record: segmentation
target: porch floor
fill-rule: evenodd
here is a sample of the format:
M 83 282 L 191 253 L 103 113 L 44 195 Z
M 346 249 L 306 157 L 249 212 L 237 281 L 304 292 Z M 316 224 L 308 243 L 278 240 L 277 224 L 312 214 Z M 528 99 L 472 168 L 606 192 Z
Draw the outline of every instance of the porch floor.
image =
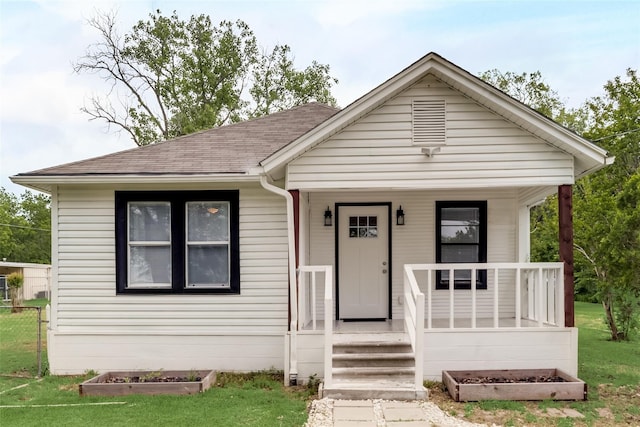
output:
M 388 332 L 404 332 L 404 319 L 391 319 L 384 321 L 351 321 L 333 320 L 333 331 L 338 334 L 361 333 Z M 476 328 L 490 329 L 494 329 L 494 318 L 476 318 Z M 432 319 L 432 329 L 449 329 L 449 319 Z M 499 318 L 499 328 L 516 328 L 515 318 Z M 471 328 L 471 319 L 463 319 L 461 318 L 454 321 L 454 328 Z M 538 322 L 527 319 L 521 319 L 521 328 L 539 327 Z M 316 330 L 324 330 L 324 324 L 323 320 L 316 320 Z M 312 321 L 302 327 L 303 331 L 314 330 Z M 555 325 L 543 324 L 543 327 L 555 328 Z M 427 330 L 427 325 L 425 321 L 425 330 Z

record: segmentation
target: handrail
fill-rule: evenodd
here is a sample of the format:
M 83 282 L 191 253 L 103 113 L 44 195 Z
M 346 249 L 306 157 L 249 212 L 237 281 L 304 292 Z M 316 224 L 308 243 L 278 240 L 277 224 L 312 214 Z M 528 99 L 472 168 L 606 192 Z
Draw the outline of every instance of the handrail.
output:
M 415 378 L 414 378 L 416 390 L 421 390 L 423 381 L 423 368 L 424 350 L 423 346 L 424 338 L 424 320 L 425 302 L 424 295 L 420 290 L 416 279 L 410 266 L 405 265 L 404 270 L 404 328 L 409 337 L 414 354 L 415 366 Z
M 547 325 L 564 327 L 564 294 L 562 282 L 564 263 L 449 263 L 445 264 L 405 264 L 405 286 L 419 286 L 413 272 L 418 271 L 427 271 L 427 282 L 425 288 L 427 295 L 426 302 L 427 306 L 426 329 L 433 329 L 433 298 L 437 296 L 446 298 L 446 306 L 448 310 L 448 325 L 451 329 L 455 328 L 457 299 L 464 298 L 469 300 L 471 307 L 467 313 L 471 313 L 470 328 L 477 328 L 478 299 L 480 294 L 476 289 L 476 271 L 485 270 L 493 274 L 491 299 L 492 303 L 491 309 L 494 328 L 500 328 L 500 292 L 502 272 L 511 271 L 515 274 L 515 298 L 514 303 L 515 327 L 522 327 L 521 318 L 526 318 L 537 323 L 538 328 Z M 471 284 L 470 289 L 463 290 L 450 286 L 448 291 L 433 296 L 433 278 L 435 271 L 447 271 L 450 278 L 455 277 L 455 272 L 461 270 L 471 271 Z M 412 316 L 412 309 L 407 308 L 405 303 L 405 320 L 407 315 Z M 522 292 L 522 285 L 527 286 L 528 292 Z M 521 305 L 524 301 L 529 301 L 525 307 Z M 527 314 L 522 313 L 524 307 Z
M 313 330 L 316 330 L 317 324 L 316 299 L 316 275 L 323 272 L 325 277 L 324 284 L 324 309 L 323 313 L 324 319 L 324 387 L 328 388 L 332 386 L 332 363 L 333 341 L 333 268 L 329 265 L 322 265 L 320 266 L 301 266 L 297 269 L 300 276 L 301 297 L 299 303 L 298 311 L 300 314 L 300 322 L 297 327 L 301 329 L 306 325 L 308 309 L 305 296 L 307 290 L 305 273 L 311 273 L 311 284 L 310 301 L 312 317 L 311 322 Z

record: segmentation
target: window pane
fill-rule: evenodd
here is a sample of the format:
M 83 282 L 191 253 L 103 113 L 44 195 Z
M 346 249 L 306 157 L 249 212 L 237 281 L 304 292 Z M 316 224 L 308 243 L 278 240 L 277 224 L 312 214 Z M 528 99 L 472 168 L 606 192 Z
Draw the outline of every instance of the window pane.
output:
M 129 241 L 153 241 L 168 242 L 170 239 L 170 230 L 171 214 L 170 203 L 166 202 L 130 202 L 128 206 L 129 208 Z
M 188 241 L 193 242 L 204 242 L 208 241 L 212 242 L 225 242 L 229 240 L 229 202 L 189 202 L 187 204 L 188 226 Z
M 441 249 L 441 263 L 472 263 L 479 262 L 479 247 L 476 245 L 443 245 Z
M 209 286 L 229 286 L 229 260 L 228 247 L 221 245 L 190 245 L 188 248 L 188 287 Z
M 456 270 L 455 272 L 454 270 L 455 280 L 457 281 L 461 281 L 465 282 L 470 283 L 471 279 L 471 270 Z M 447 269 L 446 271 L 442 271 L 441 276 L 443 281 L 448 281 L 449 277 L 449 272 Z
M 466 207 L 460 208 L 442 208 L 441 221 L 441 243 L 479 243 L 479 237 L 480 211 L 478 208 Z
M 471 207 L 460 207 L 458 208 L 442 208 L 441 216 L 442 224 L 478 225 L 480 222 L 480 212 L 479 208 Z
M 443 225 L 441 227 L 441 243 L 479 243 L 479 226 Z
M 170 246 L 130 246 L 129 273 L 129 283 L 128 287 L 171 287 L 171 251 Z

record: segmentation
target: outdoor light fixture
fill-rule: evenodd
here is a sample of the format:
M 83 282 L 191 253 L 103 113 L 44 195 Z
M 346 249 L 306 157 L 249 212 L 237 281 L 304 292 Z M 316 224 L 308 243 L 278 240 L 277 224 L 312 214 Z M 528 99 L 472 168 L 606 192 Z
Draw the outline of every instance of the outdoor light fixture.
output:
M 396 223 L 398 226 L 402 226 L 405 225 L 405 215 L 401 205 L 400 206 L 396 212 Z
M 327 208 L 324 213 L 324 226 L 332 226 L 332 213 L 328 205 Z

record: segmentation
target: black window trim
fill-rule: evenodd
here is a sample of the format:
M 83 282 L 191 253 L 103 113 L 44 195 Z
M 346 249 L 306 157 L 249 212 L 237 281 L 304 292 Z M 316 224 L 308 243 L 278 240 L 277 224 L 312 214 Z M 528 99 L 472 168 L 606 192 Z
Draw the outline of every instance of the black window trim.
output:
M 455 201 L 436 201 L 436 236 L 435 240 L 436 248 L 436 263 L 442 263 L 441 221 L 443 208 L 479 208 L 480 224 L 479 259 L 479 263 L 487 263 L 487 201 L 463 201 L 457 200 Z M 487 270 L 477 270 L 476 283 L 476 289 L 483 290 L 487 290 Z M 449 290 L 449 280 L 443 280 L 441 270 L 436 271 L 436 290 Z M 458 279 L 454 281 L 454 289 L 457 290 L 471 289 L 471 283 L 467 281 Z
M 116 290 L 118 294 L 240 294 L 239 232 L 239 190 L 180 190 L 158 191 L 115 191 Z M 230 234 L 229 238 L 230 252 L 230 287 L 198 288 L 185 286 L 186 276 L 185 254 L 186 248 L 185 206 L 188 201 L 214 201 L 229 202 L 230 212 Z M 128 280 L 128 203 L 152 201 L 171 202 L 171 236 L 172 284 L 171 288 L 127 288 Z

